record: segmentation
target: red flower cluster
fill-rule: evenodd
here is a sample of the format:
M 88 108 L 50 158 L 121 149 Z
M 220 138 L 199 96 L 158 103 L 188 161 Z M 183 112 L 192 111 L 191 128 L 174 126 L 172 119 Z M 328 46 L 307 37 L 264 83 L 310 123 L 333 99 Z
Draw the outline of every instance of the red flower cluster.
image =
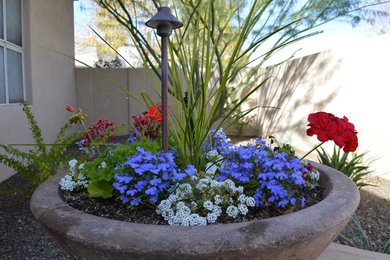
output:
M 309 123 L 308 126 L 310 127 L 307 131 L 307 135 L 310 136 L 317 135 L 317 139 L 322 142 L 325 142 L 329 140 L 333 140 L 340 148 L 343 148 L 344 152 L 354 152 L 358 146 L 358 142 L 357 133 L 353 124 L 349 122 L 345 116 L 342 118 L 335 117 L 333 114 L 324 112 L 318 112 L 316 113 L 309 114 L 308 119 Z
M 114 123 L 109 121 L 105 119 L 100 119 L 95 123 L 93 124 L 88 128 L 88 132 L 85 134 L 83 138 L 85 141 L 84 146 L 88 147 L 90 143 L 90 138 L 94 138 L 95 135 L 99 136 L 104 144 L 105 142 L 107 137 L 109 137 L 113 140 L 115 140 L 115 134 L 114 136 L 115 127 Z
M 162 120 L 162 118 L 161 109 L 156 107 L 151 106 L 150 108 L 149 106 L 149 117 L 152 121 L 156 121 L 161 122 Z
M 150 121 L 148 114 L 148 111 L 145 111 L 141 113 L 143 116 L 138 115 L 132 116 L 132 118 L 134 121 L 134 126 L 138 131 L 142 131 L 142 130 L 144 127 L 149 125 Z
M 145 136 L 150 138 L 154 140 L 158 138 L 158 135 L 160 131 L 161 127 L 162 116 L 161 111 L 161 104 L 157 103 L 158 107 L 152 107 L 154 106 L 149 107 L 148 111 L 146 111 L 142 112 L 142 116 L 138 115 L 132 116 L 132 119 L 134 119 L 134 126 L 139 132 L 142 136 Z
M 66 106 L 66 110 L 70 112 L 74 112 L 75 111 L 73 107 L 71 106 Z

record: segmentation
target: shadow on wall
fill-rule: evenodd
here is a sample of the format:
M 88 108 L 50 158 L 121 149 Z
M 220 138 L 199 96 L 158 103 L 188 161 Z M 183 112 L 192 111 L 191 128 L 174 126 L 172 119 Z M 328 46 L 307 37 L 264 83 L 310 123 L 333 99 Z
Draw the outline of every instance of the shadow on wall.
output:
M 245 126 L 244 135 L 251 136 L 260 136 L 265 137 L 270 135 L 274 135 L 288 131 L 294 131 L 296 134 L 305 135 L 306 123 L 306 119 L 301 116 L 304 111 L 314 112 L 323 109 L 327 103 L 331 102 L 336 97 L 338 88 L 327 88 L 326 83 L 340 66 L 340 60 L 334 58 L 324 52 L 289 61 L 271 70 L 264 75 L 263 79 L 269 77 L 270 78 L 253 96 L 245 105 L 245 109 L 260 106 L 250 114 L 251 121 L 249 125 Z M 317 92 L 322 92 L 321 97 L 318 97 Z M 248 88 L 245 92 L 251 91 Z

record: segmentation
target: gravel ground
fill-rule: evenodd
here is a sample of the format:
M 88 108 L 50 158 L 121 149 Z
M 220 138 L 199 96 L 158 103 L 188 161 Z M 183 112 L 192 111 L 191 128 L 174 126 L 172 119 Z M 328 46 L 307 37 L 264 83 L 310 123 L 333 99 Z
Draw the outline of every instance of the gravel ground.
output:
M 0 259 L 9 260 L 35 259 L 39 260 L 50 259 L 72 259 L 63 249 L 59 247 L 47 233 L 45 229 L 36 221 L 31 212 L 29 207 L 30 195 L 25 195 L 19 191 L 13 191 L 11 197 L 10 191 L 16 187 L 21 188 L 28 188 L 28 183 L 20 174 L 16 174 L 0 184 Z
M 365 178 L 365 182 L 375 186 L 370 186 L 362 187 L 360 191 L 361 201 L 356 213 L 360 221 L 363 228 L 377 252 L 381 252 L 387 242 L 390 241 L 390 181 L 376 176 L 369 176 Z M 346 244 L 344 240 L 339 237 L 335 242 Z M 355 225 L 351 222 L 350 225 L 352 229 L 356 230 Z M 345 229 L 342 234 L 346 235 Z

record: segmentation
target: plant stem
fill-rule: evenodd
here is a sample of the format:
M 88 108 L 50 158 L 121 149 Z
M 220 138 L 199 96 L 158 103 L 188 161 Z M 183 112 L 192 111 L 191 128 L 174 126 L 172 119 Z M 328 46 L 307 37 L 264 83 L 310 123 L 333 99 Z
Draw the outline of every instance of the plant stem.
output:
M 324 142 L 322 142 L 316 146 L 303 156 L 301 159 L 302 160 L 312 152 L 321 146 Z
M 91 142 L 90 146 L 91 144 L 92 146 L 93 140 L 93 139 L 91 135 L 89 134 L 88 130 L 85 125 L 83 120 L 80 120 L 80 122 L 82 126 L 85 130 Z M 97 145 L 96 148 L 96 149 L 99 154 L 100 152 L 100 151 Z

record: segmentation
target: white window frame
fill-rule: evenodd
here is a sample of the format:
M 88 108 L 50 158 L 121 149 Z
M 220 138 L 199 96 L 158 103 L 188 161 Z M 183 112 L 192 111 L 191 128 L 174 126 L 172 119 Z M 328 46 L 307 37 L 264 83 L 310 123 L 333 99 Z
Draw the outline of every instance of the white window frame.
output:
M 0 106 L 19 105 L 19 103 L 9 103 L 9 94 L 8 96 L 9 91 L 8 80 L 7 57 L 7 50 L 11 50 L 20 53 L 22 58 L 22 75 L 23 99 L 26 100 L 25 80 L 24 65 L 24 43 L 23 30 L 24 32 L 23 23 L 23 0 L 21 0 L 21 19 L 22 47 L 7 41 L 7 35 L 6 12 L 7 14 L 6 5 L 6 0 L 1 0 L 3 8 L 3 16 L 2 14 L 3 21 L 3 38 L 0 38 L 0 45 L 3 49 L 4 65 L 4 71 L 5 95 L 6 99 L 5 103 L 0 103 Z

